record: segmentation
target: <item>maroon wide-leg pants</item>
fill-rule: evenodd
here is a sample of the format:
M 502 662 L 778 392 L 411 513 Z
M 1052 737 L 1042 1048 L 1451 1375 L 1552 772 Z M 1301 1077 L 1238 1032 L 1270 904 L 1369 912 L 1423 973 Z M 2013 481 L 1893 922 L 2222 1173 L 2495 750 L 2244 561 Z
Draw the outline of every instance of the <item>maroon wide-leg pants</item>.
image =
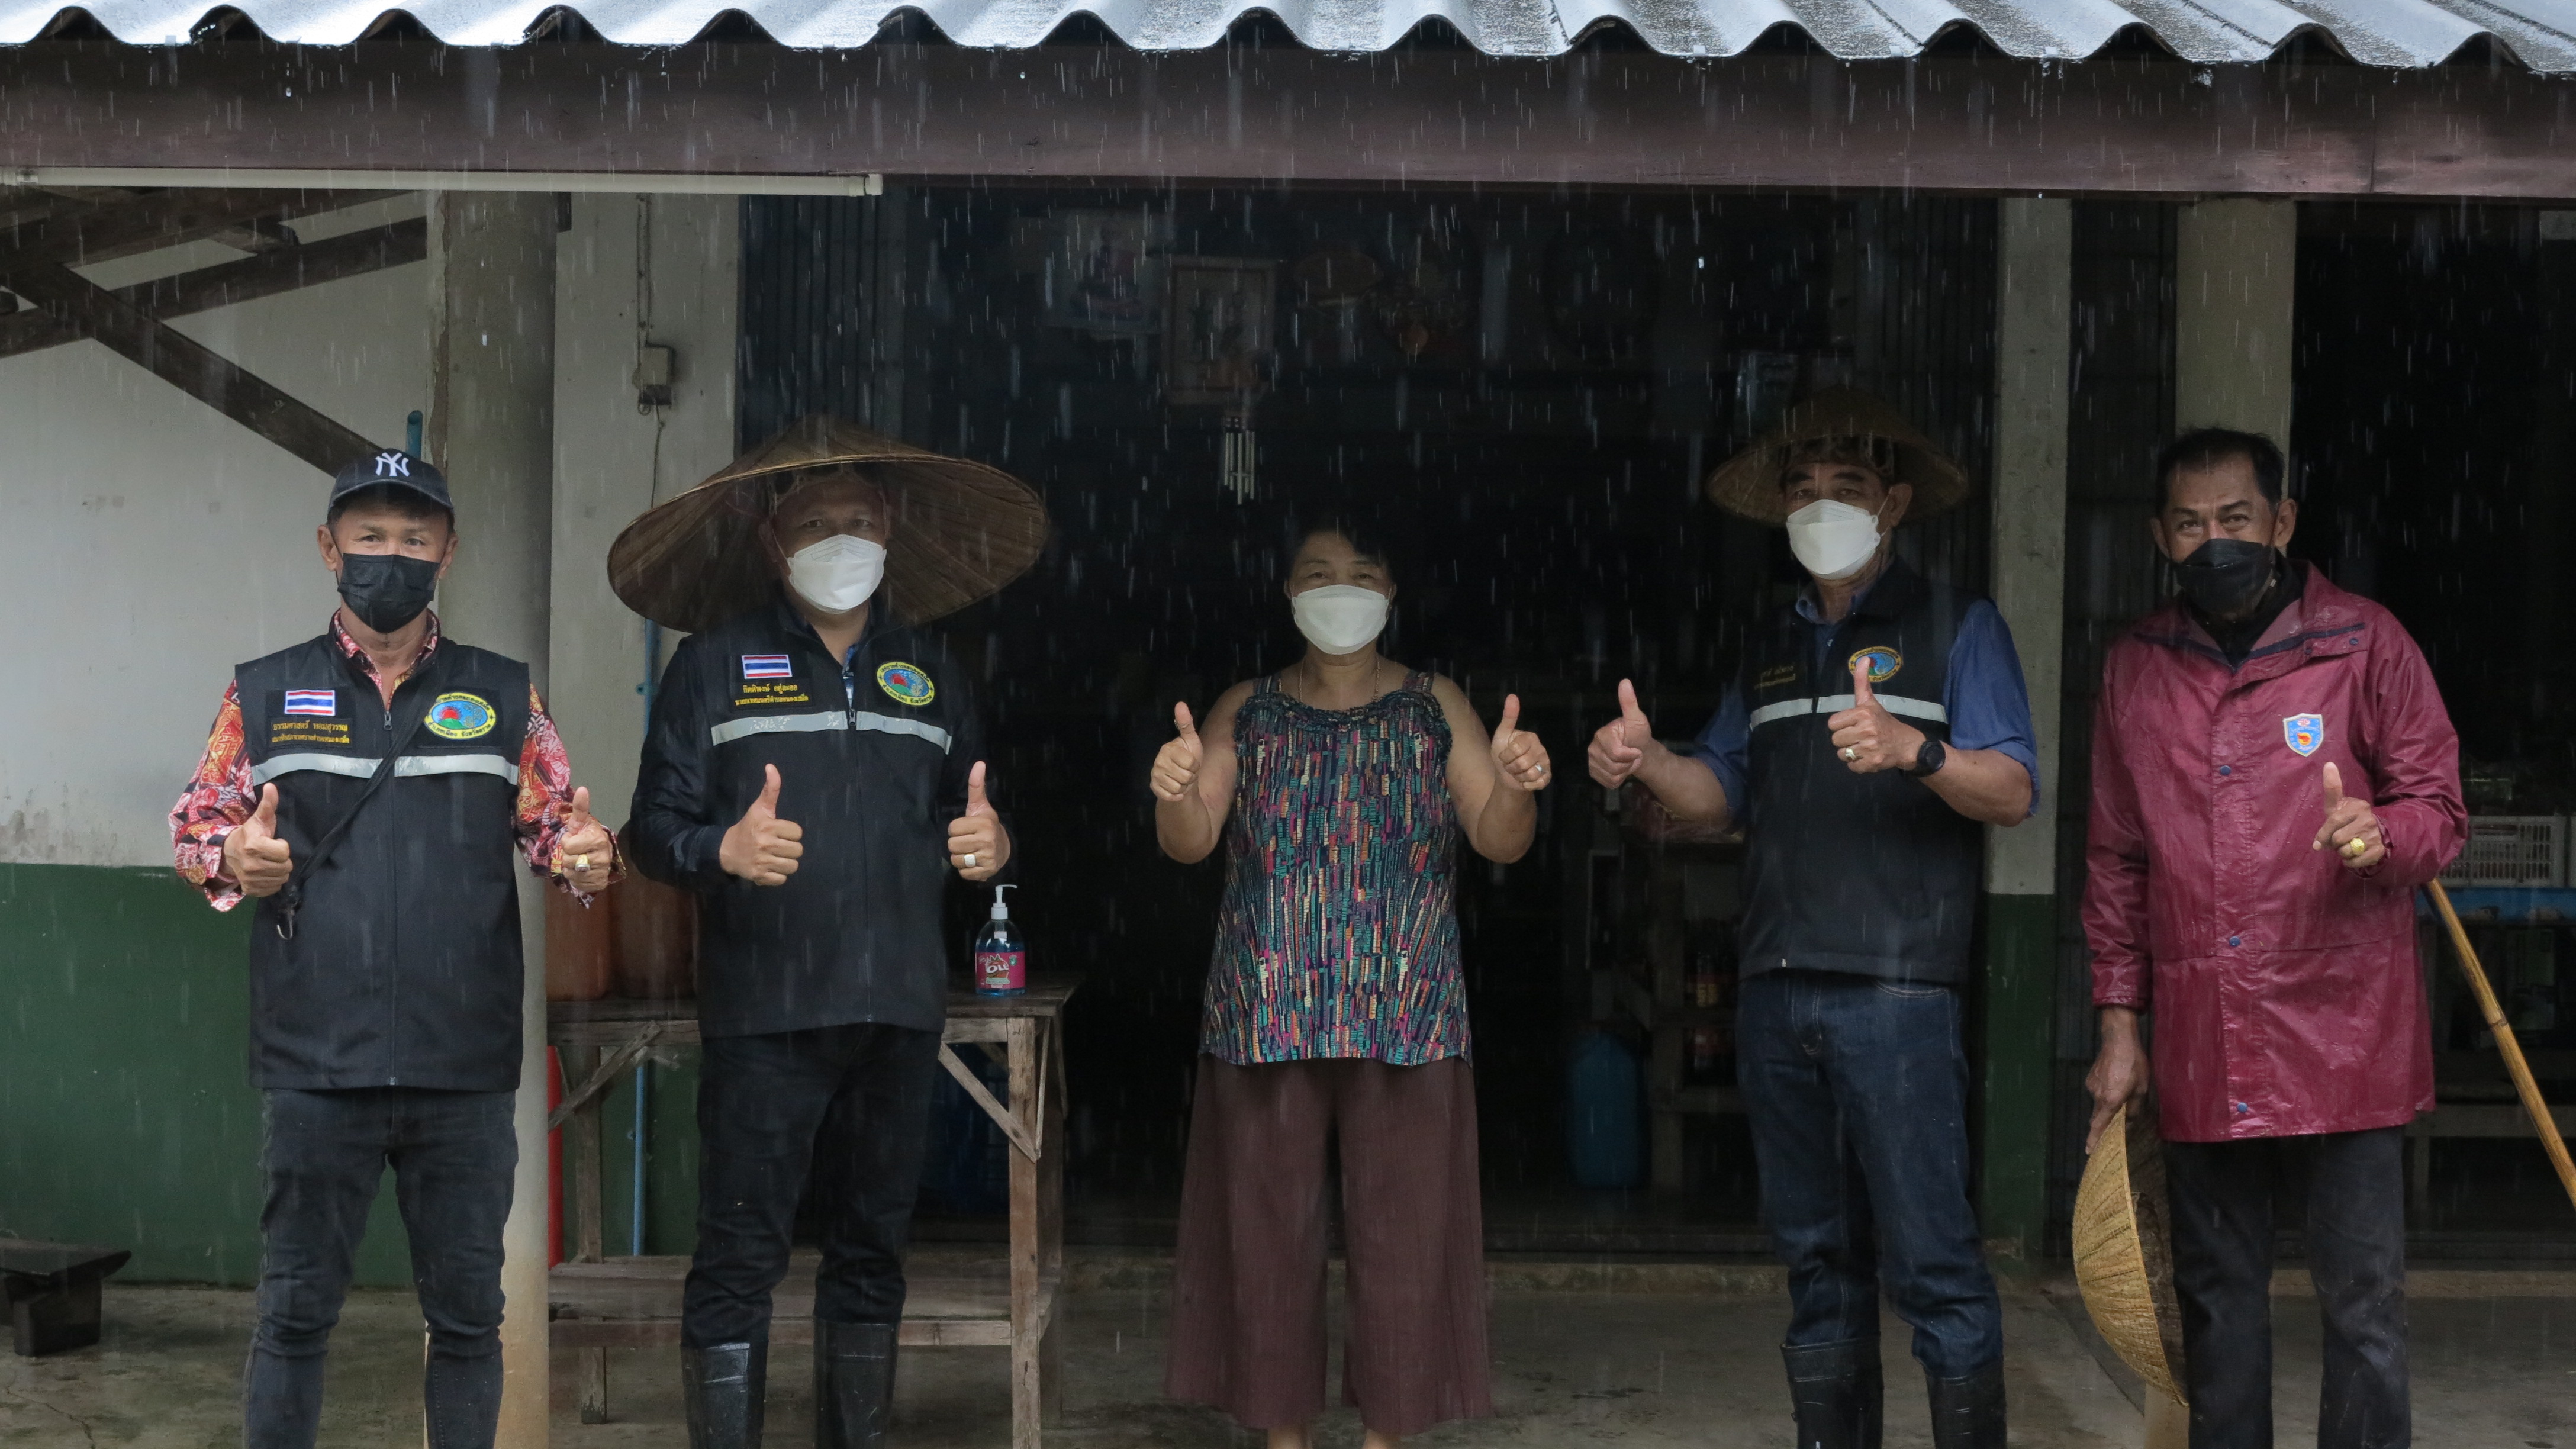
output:
M 1407 1437 L 1446 1420 L 1489 1416 L 1491 1405 L 1473 1076 L 1463 1057 L 1407 1068 L 1364 1059 L 1327 1059 L 1240 1066 L 1201 1056 L 1181 1210 L 1166 1394 L 1223 1409 L 1246 1427 L 1264 1430 L 1306 1423 L 1326 1407 L 1327 1141 L 1338 1138 L 1349 1278 L 1342 1401 L 1357 1406 L 1367 1428 Z

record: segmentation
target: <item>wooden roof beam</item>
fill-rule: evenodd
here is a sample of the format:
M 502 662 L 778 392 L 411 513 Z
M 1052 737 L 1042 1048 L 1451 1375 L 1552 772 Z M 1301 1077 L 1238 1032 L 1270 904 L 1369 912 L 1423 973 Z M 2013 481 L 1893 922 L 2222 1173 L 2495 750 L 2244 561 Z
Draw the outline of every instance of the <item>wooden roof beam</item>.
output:
M 325 473 L 332 473 L 348 461 L 376 449 L 374 443 L 144 312 L 132 301 L 83 278 L 59 262 L 16 254 L 0 256 L 0 284 L 44 310 L 60 327 L 94 339 Z

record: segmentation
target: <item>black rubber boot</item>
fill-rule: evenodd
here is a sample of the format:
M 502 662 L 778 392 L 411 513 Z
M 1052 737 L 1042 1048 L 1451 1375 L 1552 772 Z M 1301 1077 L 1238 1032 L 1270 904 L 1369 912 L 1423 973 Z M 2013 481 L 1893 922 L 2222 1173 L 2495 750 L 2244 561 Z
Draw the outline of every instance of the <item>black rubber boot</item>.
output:
M 1856 1339 L 1826 1345 L 1782 1348 L 1792 1393 L 1798 1449 L 1881 1449 L 1883 1386 L 1878 1340 Z
M 843 1323 L 816 1320 L 815 1357 L 816 1449 L 880 1449 L 888 1442 L 897 1351 L 897 1326 L 892 1324 Z
M 1967 1376 L 1947 1379 L 1927 1375 L 1932 1425 L 1932 1438 L 1935 1449 L 2006 1449 L 2006 1399 L 2002 1365 L 1998 1362 Z
M 691 1449 L 757 1449 L 762 1435 L 767 1347 L 766 1343 L 735 1343 L 700 1349 L 682 1348 L 683 1383 L 686 1421 Z

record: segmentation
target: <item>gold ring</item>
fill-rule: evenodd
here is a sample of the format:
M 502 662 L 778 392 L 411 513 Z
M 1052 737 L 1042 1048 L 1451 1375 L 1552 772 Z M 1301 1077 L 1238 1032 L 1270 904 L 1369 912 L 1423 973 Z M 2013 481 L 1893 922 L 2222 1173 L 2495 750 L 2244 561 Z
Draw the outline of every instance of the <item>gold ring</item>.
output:
M 1855 747 L 1844 747 L 1840 752 L 1843 759 L 1847 762 L 1857 762 L 1857 753 Z
M 2364 838 L 2357 837 L 2347 842 L 2344 848 L 2347 857 L 2356 858 L 2366 853 L 2369 848 L 2368 842 Z
M 589 869 L 590 863 L 590 855 L 585 852 L 576 855 L 574 859 L 574 868 L 578 871 L 585 871 Z

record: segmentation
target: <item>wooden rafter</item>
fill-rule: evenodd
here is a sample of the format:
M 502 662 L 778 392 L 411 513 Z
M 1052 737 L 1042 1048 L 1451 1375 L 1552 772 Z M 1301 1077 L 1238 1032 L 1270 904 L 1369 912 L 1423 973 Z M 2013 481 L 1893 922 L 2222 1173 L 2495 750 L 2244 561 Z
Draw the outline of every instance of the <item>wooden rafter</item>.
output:
M 60 262 L 8 252 L 0 255 L 0 284 L 43 310 L 60 328 L 98 341 L 327 474 L 376 447 L 372 442 L 160 321 L 127 298 L 84 279 Z
M 162 321 L 421 260 L 426 256 L 426 222 L 415 219 L 201 268 L 116 290 L 114 295 Z M 60 324 L 49 310 L 31 309 L 0 317 L 0 359 L 79 340 L 82 334 Z

